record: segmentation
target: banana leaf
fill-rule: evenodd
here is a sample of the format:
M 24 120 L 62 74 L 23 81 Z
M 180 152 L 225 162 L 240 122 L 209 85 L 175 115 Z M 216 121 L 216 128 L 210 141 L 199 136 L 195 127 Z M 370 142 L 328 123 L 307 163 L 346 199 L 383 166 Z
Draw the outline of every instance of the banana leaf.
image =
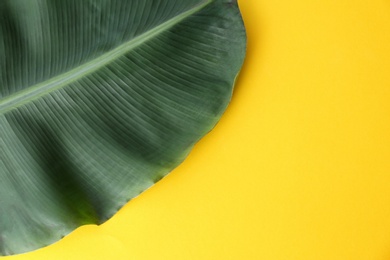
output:
M 0 256 L 27 252 L 52 244 L 83 224 L 101 224 L 111 217 L 125 204 L 165 176 L 184 160 L 196 142 L 214 127 L 230 101 L 235 81 L 245 56 L 246 36 L 237 1 L 231 0 L 0 0 Z

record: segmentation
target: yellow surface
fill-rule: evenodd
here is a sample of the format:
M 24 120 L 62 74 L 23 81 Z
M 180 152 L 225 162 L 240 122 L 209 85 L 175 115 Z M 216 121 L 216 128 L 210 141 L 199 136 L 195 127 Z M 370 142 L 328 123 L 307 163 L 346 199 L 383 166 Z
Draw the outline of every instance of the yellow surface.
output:
M 194 259 L 337 260 L 379 260 L 390 259 L 390 2 L 386 0 L 328 0 L 324 1 L 302 0 L 240 0 L 240 4 L 248 31 L 248 56 L 231 105 L 216 129 L 199 143 L 184 164 L 155 186 L 127 205 L 112 219 L 101 227 L 90 226 L 81 228 L 57 244 L 29 254 L 8 258 L 13 260 L 38 259 L 156 259 L 181 260 Z

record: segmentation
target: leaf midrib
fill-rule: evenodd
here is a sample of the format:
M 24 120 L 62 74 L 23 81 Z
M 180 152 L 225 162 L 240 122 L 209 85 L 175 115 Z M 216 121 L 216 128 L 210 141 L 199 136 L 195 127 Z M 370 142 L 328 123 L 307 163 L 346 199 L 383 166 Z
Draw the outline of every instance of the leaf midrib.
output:
M 52 92 L 65 87 L 71 83 L 76 81 L 81 78 L 94 72 L 121 56 L 161 33 L 169 29 L 180 22 L 201 10 L 214 0 L 208 0 L 186 11 L 142 34 L 124 43 L 112 50 L 96 58 L 73 69 L 46 81 L 30 87 L 0 100 L 0 115 L 4 114 L 9 111 L 35 100 Z

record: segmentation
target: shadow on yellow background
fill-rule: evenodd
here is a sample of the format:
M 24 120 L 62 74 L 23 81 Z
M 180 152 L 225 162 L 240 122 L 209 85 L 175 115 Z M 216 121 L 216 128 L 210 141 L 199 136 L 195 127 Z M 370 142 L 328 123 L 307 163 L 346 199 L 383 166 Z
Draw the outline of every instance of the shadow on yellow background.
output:
M 127 205 L 112 219 L 100 227 L 92 226 L 82 227 L 60 242 L 46 248 L 24 255 L 3 258 L 8 260 L 63 259 L 186 259 L 346 260 L 390 260 L 390 2 L 385 0 L 333 0 L 323 1 L 301 0 L 296 1 L 278 0 L 240 0 L 240 4 L 248 32 L 248 56 L 231 104 L 218 126 L 198 144 L 187 160 L 171 174 L 155 186 Z

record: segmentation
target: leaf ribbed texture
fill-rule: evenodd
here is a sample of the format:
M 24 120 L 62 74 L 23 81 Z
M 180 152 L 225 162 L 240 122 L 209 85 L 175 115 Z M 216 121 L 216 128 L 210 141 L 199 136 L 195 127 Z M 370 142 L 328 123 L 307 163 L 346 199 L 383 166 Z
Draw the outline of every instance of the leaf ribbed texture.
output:
M 54 243 L 82 224 L 100 224 L 107 220 L 126 203 L 166 175 L 185 158 L 195 143 L 216 124 L 230 100 L 235 79 L 241 67 L 245 53 L 245 32 L 236 1 L 226 0 L 98 0 L 91 1 L 68 0 L 0 0 L 0 254 L 6 255 L 30 251 Z

